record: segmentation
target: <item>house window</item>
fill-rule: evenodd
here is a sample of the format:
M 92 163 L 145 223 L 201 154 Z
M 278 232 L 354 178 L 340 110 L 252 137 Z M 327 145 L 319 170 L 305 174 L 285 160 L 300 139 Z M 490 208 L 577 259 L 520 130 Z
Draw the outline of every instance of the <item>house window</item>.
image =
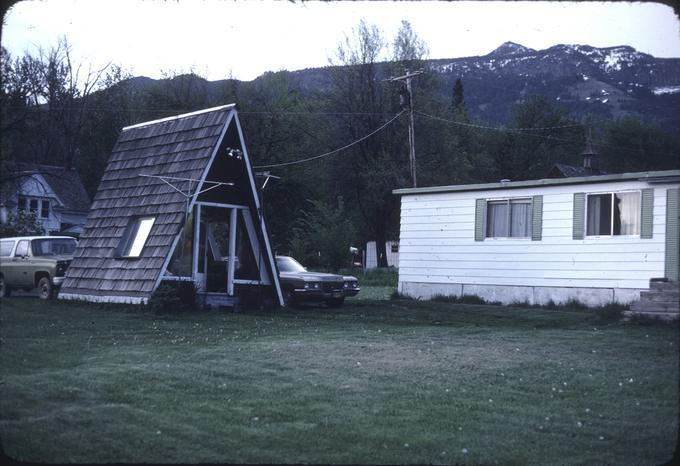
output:
M 38 211 L 38 200 L 36 199 L 30 199 L 29 202 L 29 208 L 30 212 L 35 213 Z
M 620 193 L 587 194 L 586 236 L 594 236 L 640 235 L 640 225 L 641 199 L 640 192 L 618 192 Z
M 49 218 L 50 206 L 50 201 L 48 200 L 42 200 L 41 202 L 41 206 L 40 217 L 43 218 Z
M 155 217 L 139 217 L 132 219 L 126 228 L 116 253 L 116 257 L 127 257 L 134 258 L 139 257 L 149 236 L 152 227 L 155 221 Z
M 531 236 L 531 217 L 532 213 L 531 204 L 531 199 L 511 199 L 493 200 L 487 201 L 486 238 L 518 237 L 522 238 Z
M 24 197 L 19 197 L 18 200 L 17 210 L 20 211 L 25 211 L 27 208 L 27 199 Z

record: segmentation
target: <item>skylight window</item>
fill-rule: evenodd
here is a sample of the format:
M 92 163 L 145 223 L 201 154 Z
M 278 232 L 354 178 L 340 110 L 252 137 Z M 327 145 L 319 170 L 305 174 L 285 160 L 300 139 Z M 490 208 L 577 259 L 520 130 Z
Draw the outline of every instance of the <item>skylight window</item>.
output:
M 149 236 L 152 227 L 155 221 L 155 217 L 142 217 L 132 219 L 125 231 L 117 252 L 119 257 L 135 258 L 139 257 Z

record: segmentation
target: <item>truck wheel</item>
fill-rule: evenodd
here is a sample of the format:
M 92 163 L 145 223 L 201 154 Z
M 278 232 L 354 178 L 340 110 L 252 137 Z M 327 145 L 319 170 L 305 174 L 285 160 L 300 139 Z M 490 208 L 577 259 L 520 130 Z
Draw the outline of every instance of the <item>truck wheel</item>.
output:
M 43 277 L 39 280 L 38 285 L 39 295 L 40 299 L 47 300 L 51 299 L 53 296 L 53 287 L 51 281 L 49 277 Z
M 5 281 L 3 276 L 0 276 L 0 298 L 9 297 L 11 293 L 10 287 L 7 285 Z

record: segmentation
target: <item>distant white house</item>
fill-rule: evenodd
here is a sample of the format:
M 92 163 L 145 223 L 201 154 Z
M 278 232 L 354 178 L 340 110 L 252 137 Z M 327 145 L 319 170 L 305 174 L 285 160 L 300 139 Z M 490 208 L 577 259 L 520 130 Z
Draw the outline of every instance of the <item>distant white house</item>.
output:
M 665 171 L 436 187 L 394 190 L 401 198 L 401 222 L 399 248 L 399 293 L 419 298 L 428 298 L 438 295 L 476 295 L 487 300 L 505 303 L 526 302 L 531 304 L 562 303 L 573 298 L 593 307 L 612 302 L 629 303 L 640 299 L 640 291 L 650 289 L 650 279 L 662 277 L 677 283 L 679 272 L 679 239 L 680 170 Z
M 62 234 L 79 235 L 86 220 L 90 205 L 89 197 L 76 170 L 54 166 L 22 163 L 14 166 L 3 177 L 3 185 L 0 191 L 0 223 L 7 223 L 12 215 L 16 215 L 19 211 L 34 212 L 39 220 L 46 234 Z
M 370 241 L 366 243 L 366 247 L 364 253 L 364 269 L 373 269 L 378 267 L 378 254 L 376 245 L 376 241 Z M 398 241 L 386 241 L 385 243 L 387 267 L 397 267 L 399 258 L 399 245 Z

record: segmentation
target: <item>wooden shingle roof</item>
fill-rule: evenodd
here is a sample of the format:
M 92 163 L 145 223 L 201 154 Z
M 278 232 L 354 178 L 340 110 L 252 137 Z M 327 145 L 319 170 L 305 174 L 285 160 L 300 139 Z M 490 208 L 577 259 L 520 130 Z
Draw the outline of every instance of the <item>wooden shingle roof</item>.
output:
M 172 247 L 173 241 L 183 226 L 187 204 L 186 197 L 161 179 L 142 176 L 146 175 L 201 179 L 206 173 L 235 110 L 233 105 L 229 105 L 127 127 L 123 129 L 114 147 L 106 169 L 94 199 L 73 260 L 69 268 L 61 290 L 63 294 L 91 296 L 120 296 L 134 302 L 148 298 L 153 290 Z M 155 216 L 155 221 L 139 258 L 117 258 L 115 252 L 131 219 L 140 216 Z

